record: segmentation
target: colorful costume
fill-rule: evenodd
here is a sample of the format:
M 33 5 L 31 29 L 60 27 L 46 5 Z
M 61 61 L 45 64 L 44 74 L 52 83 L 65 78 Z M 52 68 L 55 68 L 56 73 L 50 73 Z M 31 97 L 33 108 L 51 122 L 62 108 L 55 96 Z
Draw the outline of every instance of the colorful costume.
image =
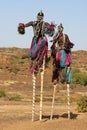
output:
M 38 13 L 37 16 L 37 21 L 31 21 L 26 24 L 25 23 L 25 27 L 27 27 L 32 26 L 33 28 L 34 36 L 32 40 L 31 45 L 29 52 L 29 56 L 31 59 L 30 71 L 33 72 L 37 73 L 42 66 L 44 57 L 47 57 L 48 47 L 48 41 L 46 35 L 46 34 L 50 36 L 53 36 L 54 32 L 55 25 L 53 23 L 49 24 L 49 23 L 43 21 L 43 19 L 44 15 L 42 11 Z
M 51 54 L 53 58 L 53 71 L 52 82 L 57 82 L 61 81 L 62 83 L 65 82 L 71 83 L 72 79 L 72 74 L 70 64 L 71 66 L 72 61 L 71 48 L 72 48 L 74 44 L 70 42 L 70 41 L 67 34 L 63 34 L 63 32 L 62 34 L 63 28 L 61 23 L 58 27 L 59 30 L 58 33 L 57 32 L 53 38 L 53 45 L 51 47 Z

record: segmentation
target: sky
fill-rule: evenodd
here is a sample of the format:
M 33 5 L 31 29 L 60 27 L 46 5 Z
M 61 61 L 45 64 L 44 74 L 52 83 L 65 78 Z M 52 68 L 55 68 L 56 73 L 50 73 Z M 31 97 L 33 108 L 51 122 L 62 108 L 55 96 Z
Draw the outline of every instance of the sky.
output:
M 53 21 L 58 25 L 61 23 L 63 24 L 64 29 L 64 33 L 68 34 L 70 41 L 74 43 L 75 45 L 73 49 L 74 50 L 87 50 L 87 0 L 0 0 L 0 47 L 12 47 L 25 48 L 29 48 L 32 40 L 33 34 L 32 26 L 25 29 L 25 33 L 24 35 L 20 35 L 17 30 L 18 24 L 20 23 L 24 23 L 24 24 L 30 21 L 35 21 L 37 16 L 37 13 L 41 10 L 43 11 L 44 15 L 44 21 L 49 22 L 49 23 Z M 49 42 L 52 38 L 52 36 L 50 39 L 47 35 L 49 48 L 53 44 Z M 57 29 L 56 30 L 57 32 Z

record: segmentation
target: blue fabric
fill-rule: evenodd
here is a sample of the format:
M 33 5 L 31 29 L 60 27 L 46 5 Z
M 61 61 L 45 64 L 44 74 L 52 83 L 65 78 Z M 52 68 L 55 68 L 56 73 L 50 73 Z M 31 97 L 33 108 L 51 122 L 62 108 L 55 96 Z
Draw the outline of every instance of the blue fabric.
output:
M 34 39 L 33 44 L 32 50 L 29 54 L 30 57 L 34 57 L 33 56 L 35 52 L 37 41 L 38 40 Z
M 44 34 L 48 34 L 49 36 L 53 36 L 54 34 L 54 32 L 49 28 L 45 27 L 44 32 Z
M 37 39 L 34 39 L 33 44 L 32 50 L 31 51 L 29 55 L 31 58 L 35 58 L 35 57 L 37 54 L 39 50 L 43 45 L 45 42 L 45 40 L 43 39 L 41 40 L 41 44 L 40 42 L 38 46 L 38 44 L 39 38 L 37 42 Z
M 66 66 L 65 63 L 65 57 L 66 55 L 65 50 L 61 50 L 61 56 L 60 63 L 60 67 L 65 67 Z
M 66 70 L 66 79 L 68 83 L 71 83 L 72 81 L 72 72 L 70 67 L 67 67 Z

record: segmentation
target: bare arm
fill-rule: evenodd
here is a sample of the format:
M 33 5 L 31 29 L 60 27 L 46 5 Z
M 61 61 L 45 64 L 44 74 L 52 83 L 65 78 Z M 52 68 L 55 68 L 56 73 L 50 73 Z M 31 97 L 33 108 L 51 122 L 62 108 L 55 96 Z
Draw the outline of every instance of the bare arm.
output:
M 67 34 L 65 34 L 66 40 L 65 42 L 70 42 L 69 38 Z
M 25 27 L 33 26 L 31 25 L 33 25 L 33 21 L 31 21 L 27 23 L 26 22 Z
M 58 39 L 58 33 L 55 33 L 54 37 L 53 35 L 53 40 L 50 42 L 53 42 L 53 44 L 57 44 L 56 43 Z

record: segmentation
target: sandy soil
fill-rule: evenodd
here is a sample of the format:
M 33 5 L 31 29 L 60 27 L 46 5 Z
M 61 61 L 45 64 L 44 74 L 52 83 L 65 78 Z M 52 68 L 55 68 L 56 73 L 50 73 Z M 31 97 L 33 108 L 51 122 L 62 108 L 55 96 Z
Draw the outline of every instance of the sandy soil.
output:
M 4 97 L 0 98 L 0 130 L 87 130 L 87 113 L 79 113 L 76 111 L 76 107 L 77 107 L 74 103 L 76 103 L 76 100 L 81 96 L 87 95 L 87 86 L 82 87 L 82 86 L 77 85 L 73 84 L 71 87 L 71 99 L 75 101 L 74 101 L 73 105 L 71 102 L 71 119 L 67 119 L 67 108 L 66 97 L 67 99 L 66 90 L 66 86 L 61 86 L 59 83 L 56 92 L 56 101 L 54 109 L 53 118 L 53 120 L 50 120 L 51 108 L 51 103 L 53 91 L 52 82 L 51 84 L 52 72 L 52 62 L 49 63 L 49 67 L 45 70 L 44 79 L 44 92 L 43 113 L 43 117 L 41 121 L 39 119 L 39 106 L 40 106 L 38 101 L 40 93 L 40 76 L 39 74 L 37 78 L 36 89 L 36 93 L 37 101 L 35 105 L 35 119 L 33 123 L 32 120 L 32 92 L 32 77 L 29 72 L 29 60 L 28 58 L 22 59 L 22 56 L 28 53 L 29 49 L 9 48 L 1 48 L 0 51 L 0 90 L 4 90 L 6 93 L 6 97 Z M 75 51 L 77 52 L 73 52 L 72 57 L 73 57 L 72 68 L 73 71 L 78 70 L 76 71 L 83 72 L 87 72 L 87 51 Z M 14 102 L 14 100 L 9 100 L 12 99 L 10 98 L 16 96 L 20 95 L 22 99 L 20 101 Z
M 0 104 L 0 130 L 87 130 L 87 113 L 77 113 L 75 109 L 75 105 L 72 105 L 71 108 L 71 119 L 68 119 L 67 116 L 67 106 L 65 105 L 58 104 L 56 105 L 55 103 L 53 118 L 53 120 L 50 120 L 51 105 L 49 104 L 43 104 L 43 118 L 41 122 L 39 119 L 39 104 L 36 104 L 35 113 L 35 120 L 36 121 L 32 122 L 31 117 L 32 113 L 31 112 L 31 104 L 25 103 L 16 103 L 12 102 L 4 103 L 4 102 Z

